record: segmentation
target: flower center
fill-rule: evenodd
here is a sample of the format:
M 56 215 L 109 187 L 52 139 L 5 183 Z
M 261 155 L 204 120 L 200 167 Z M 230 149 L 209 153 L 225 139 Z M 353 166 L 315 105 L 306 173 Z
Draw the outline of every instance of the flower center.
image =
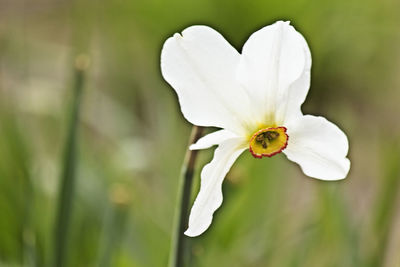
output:
M 287 129 L 284 127 L 273 127 L 262 129 L 254 133 L 251 138 L 249 145 L 249 149 L 253 156 L 257 158 L 262 158 L 263 156 L 270 157 L 274 155 L 279 153 L 286 148 L 289 136 L 286 133 Z

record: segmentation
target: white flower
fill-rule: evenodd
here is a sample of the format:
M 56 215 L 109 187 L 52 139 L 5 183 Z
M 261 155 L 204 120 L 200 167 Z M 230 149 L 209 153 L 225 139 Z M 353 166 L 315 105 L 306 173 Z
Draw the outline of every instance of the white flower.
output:
M 189 148 L 193 150 L 207 148 L 217 145 L 212 161 L 205 166 L 201 173 L 201 187 L 190 214 L 188 230 L 184 233 L 189 236 L 197 236 L 204 232 L 211 223 L 213 214 L 222 202 L 222 186 L 223 180 L 234 162 L 243 151 L 247 149 L 256 157 L 271 156 L 283 152 L 289 160 L 296 162 L 307 176 L 324 180 L 335 180 L 345 178 L 350 168 L 350 162 L 346 157 L 348 150 L 348 141 L 346 135 L 335 125 L 324 118 L 302 114 L 301 106 L 305 99 L 310 85 L 311 54 L 304 38 L 287 22 L 279 21 L 252 34 L 244 46 L 241 55 L 217 32 L 208 26 L 192 26 L 168 39 L 163 46 L 161 57 L 161 66 L 163 78 L 176 90 L 184 117 L 194 125 L 218 127 L 222 129 L 205 136 Z

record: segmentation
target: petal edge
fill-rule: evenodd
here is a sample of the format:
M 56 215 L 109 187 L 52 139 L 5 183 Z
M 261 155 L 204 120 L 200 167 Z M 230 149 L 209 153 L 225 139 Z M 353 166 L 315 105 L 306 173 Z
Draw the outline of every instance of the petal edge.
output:
M 346 178 L 350 168 L 350 160 L 346 157 L 348 152 L 348 139 L 342 130 L 334 124 L 322 117 L 306 115 L 298 119 L 291 121 L 288 125 L 289 142 L 287 148 L 283 151 L 290 160 L 299 164 L 305 175 L 322 180 L 338 180 Z
M 227 140 L 220 144 L 215 151 L 214 156 L 211 162 L 205 165 L 201 173 L 201 183 L 200 190 L 192 207 L 189 218 L 189 226 L 185 233 L 185 235 L 192 237 L 197 236 L 201 234 L 208 229 L 212 221 L 213 213 L 219 208 L 222 203 L 223 198 L 222 193 L 222 185 L 224 178 L 235 161 L 239 156 L 247 147 L 243 146 L 243 138 L 235 138 Z

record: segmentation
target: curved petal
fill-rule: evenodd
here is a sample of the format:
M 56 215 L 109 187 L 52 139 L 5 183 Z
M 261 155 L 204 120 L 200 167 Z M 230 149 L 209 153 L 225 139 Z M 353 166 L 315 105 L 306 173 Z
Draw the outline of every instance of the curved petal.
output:
M 217 145 L 228 139 L 234 138 L 238 136 L 231 132 L 227 130 L 218 130 L 218 131 L 208 134 L 205 136 L 201 138 L 194 144 L 190 145 L 189 149 L 192 150 L 197 150 L 209 148 L 215 145 Z
M 284 122 L 286 114 L 290 111 L 300 112 L 300 106 L 304 101 L 309 88 L 310 79 L 311 55 L 307 44 L 303 36 L 294 29 L 288 22 L 279 21 L 269 26 L 267 26 L 252 34 L 243 47 L 242 56 L 238 69 L 238 76 L 240 81 L 247 89 L 253 103 L 258 107 L 259 120 L 263 123 L 276 123 L 280 124 Z
M 227 129 L 240 134 L 243 132 L 243 126 L 249 118 L 248 115 L 249 100 L 246 92 L 237 81 L 236 76 L 236 69 L 241 55 L 216 31 L 206 26 L 193 26 L 183 30 L 182 35 L 176 34 L 165 42 L 161 54 L 161 66 L 162 74 L 165 79 L 175 90 L 178 96 L 182 112 L 186 119 L 193 124 L 201 126 L 214 126 Z
M 350 161 L 346 156 L 348 152 L 348 141 L 346 136 L 336 125 L 321 117 L 307 115 L 292 121 L 287 125 L 289 140 L 287 148 L 283 151 L 290 160 L 298 163 L 305 174 L 311 177 L 324 180 L 335 180 L 342 179 L 346 177 L 350 168 Z
M 215 151 L 213 160 L 205 166 L 201 173 L 201 183 L 200 190 L 195 201 L 190 213 L 189 222 L 189 226 L 185 233 L 188 236 L 197 236 L 203 233 L 208 228 L 212 221 L 213 215 L 216 209 L 218 209 L 222 202 L 223 197 L 222 194 L 222 183 L 226 175 L 236 159 L 247 148 L 242 138 L 234 138 L 222 142 Z

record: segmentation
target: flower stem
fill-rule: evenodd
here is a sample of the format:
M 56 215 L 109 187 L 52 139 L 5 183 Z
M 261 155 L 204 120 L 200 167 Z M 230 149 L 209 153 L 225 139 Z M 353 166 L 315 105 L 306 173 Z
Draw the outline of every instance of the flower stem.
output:
M 191 193 L 193 178 L 195 163 L 197 156 L 197 150 L 187 150 L 182 168 L 181 176 L 179 184 L 179 198 L 176 207 L 176 212 L 174 224 L 174 229 L 171 246 L 169 267 L 182 267 L 188 258 L 188 237 L 184 236 L 184 232 L 188 224 L 188 216 L 189 204 Z M 196 142 L 202 135 L 203 128 L 197 126 L 193 126 L 189 142 L 189 145 Z
M 86 69 L 88 68 L 89 60 L 86 55 L 81 55 L 76 58 L 74 76 L 74 93 L 72 107 L 69 121 L 64 158 L 63 159 L 63 169 L 61 175 L 57 213 L 54 231 L 54 250 L 52 266 L 62 267 L 66 265 L 66 254 L 69 228 L 75 184 L 77 155 L 76 151 L 77 147 L 77 133 L 83 87 Z

